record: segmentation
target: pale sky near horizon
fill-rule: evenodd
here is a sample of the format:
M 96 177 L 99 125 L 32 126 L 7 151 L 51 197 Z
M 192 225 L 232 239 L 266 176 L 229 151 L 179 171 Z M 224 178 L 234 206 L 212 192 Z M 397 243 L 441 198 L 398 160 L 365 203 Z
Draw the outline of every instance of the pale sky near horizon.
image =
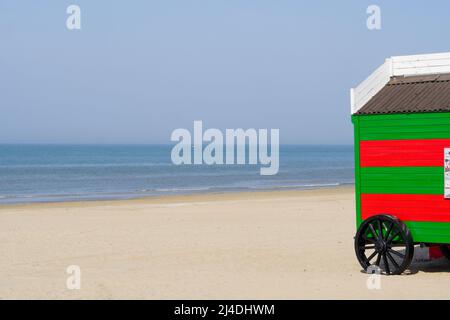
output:
M 450 3 L 446 1 L 373 1 L 225 0 L 91 1 L 84 0 L 58 1 L 0 1 L 0 143 L 170 143 L 170 133 L 177 128 L 186 128 L 193 131 L 193 120 L 202 120 L 205 128 L 279 128 L 281 143 L 320 144 L 351 144 L 353 140 L 349 106 L 349 89 L 363 80 L 389 56 L 450 51 L 447 35 L 450 30 Z M 382 30 L 372 32 L 366 28 L 367 8 L 371 3 L 381 7 Z M 81 7 L 81 30 L 71 31 L 66 28 L 66 7 L 74 3 Z

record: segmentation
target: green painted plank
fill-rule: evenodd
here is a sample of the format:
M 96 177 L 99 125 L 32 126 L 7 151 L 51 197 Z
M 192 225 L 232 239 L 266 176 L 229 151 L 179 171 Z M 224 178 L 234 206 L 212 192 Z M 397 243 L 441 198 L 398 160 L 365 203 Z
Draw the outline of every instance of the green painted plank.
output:
M 353 118 L 358 118 L 360 140 L 387 140 L 410 139 L 427 139 L 450 138 L 450 113 L 418 113 L 416 114 L 403 114 L 381 115 L 371 115 L 353 116 Z
M 376 194 L 443 194 L 444 188 L 444 180 L 443 167 L 364 167 L 360 169 L 360 189 L 361 193 Z
M 365 134 L 375 134 L 380 132 L 380 127 L 382 126 L 383 130 L 383 133 L 397 134 L 416 133 L 426 133 L 445 134 L 450 132 L 450 123 L 445 125 L 440 124 L 440 125 L 431 124 L 423 125 L 425 124 L 417 125 L 407 125 L 395 126 L 378 125 L 380 126 L 362 128 Z
M 402 120 L 402 121 L 406 119 L 410 120 L 417 119 L 439 119 L 446 118 L 450 119 L 450 112 L 431 112 L 427 113 L 412 113 L 390 114 L 386 114 L 376 115 L 378 114 L 370 115 L 355 115 L 352 117 L 357 117 L 361 119 L 361 124 L 365 123 L 369 121 L 390 120 Z
M 355 202 L 356 208 L 356 225 L 358 229 L 362 222 L 361 211 L 361 203 L 360 198 L 361 194 L 360 190 L 361 186 L 360 179 L 361 176 L 360 171 L 360 137 L 359 133 L 360 129 L 359 124 L 359 118 L 355 117 L 352 117 L 352 121 L 354 125 L 354 145 L 355 167 Z
M 440 243 L 450 244 L 450 223 L 446 222 L 410 222 L 406 221 L 405 223 L 411 232 L 414 242 L 435 243 L 437 244 Z
M 410 119 L 406 121 L 404 120 L 393 120 L 395 119 L 388 120 L 366 121 L 361 126 L 361 128 L 376 128 L 380 126 L 380 125 L 388 127 L 405 127 L 416 126 L 429 125 L 444 126 L 448 126 L 450 122 L 450 118 L 426 118 L 424 119 Z
M 366 134 L 365 135 L 364 130 L 361 130 L 361 140 L 399 140 L 422 139 L 446 139 L 450 138 L 450 132 L 441 133 L 437 132 L 429 133 L 418 132 L 414 133 L 408 133 L 394 134 L 388 133 Z

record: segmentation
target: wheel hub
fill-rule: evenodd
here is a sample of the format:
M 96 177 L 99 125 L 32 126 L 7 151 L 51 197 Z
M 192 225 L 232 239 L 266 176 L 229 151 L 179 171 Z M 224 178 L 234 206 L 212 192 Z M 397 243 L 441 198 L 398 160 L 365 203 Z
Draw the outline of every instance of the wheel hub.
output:
M 375 249 L 379 252 L 381 253 L 385 253 L 387 250 L 387 246 L 386 242 L 382 240 L 378 240 L 375 244 Z

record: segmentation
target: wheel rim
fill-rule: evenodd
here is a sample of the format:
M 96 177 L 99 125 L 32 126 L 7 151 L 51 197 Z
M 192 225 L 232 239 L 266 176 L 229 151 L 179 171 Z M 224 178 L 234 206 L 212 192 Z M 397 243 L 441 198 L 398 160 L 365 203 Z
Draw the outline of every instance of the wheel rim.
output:
M 396 219 L 388 216 L 375 216 L 365 221 L 361 226 L 355 239 L 355 250 L 359 261 L 361 265 L 365 270 L 372 265 L 378 266 L 382 274 L 401 274 L 409 265 L 412 259 L 414 249 L 411 236 L 405 225 Z

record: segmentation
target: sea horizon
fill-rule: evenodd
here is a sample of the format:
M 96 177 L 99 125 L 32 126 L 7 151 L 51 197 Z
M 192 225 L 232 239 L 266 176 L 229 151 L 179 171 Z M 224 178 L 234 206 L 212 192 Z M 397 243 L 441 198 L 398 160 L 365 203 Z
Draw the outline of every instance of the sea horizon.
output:
M 280 145 L 280 166 L 278 174 L 271 176 L 262 176 L 258 173 L 261 165 L 173 165 L 170 156 L 173 144 L 103 144 L 17 143 L 0 143 L 0 204 L 14 204 L 44 202 L 57 202 L 99 200 L 121 200 L 156 196 L 253 191 L 312 189 L 353 184 L 353 145 L 324 145 L 284 144 Z

